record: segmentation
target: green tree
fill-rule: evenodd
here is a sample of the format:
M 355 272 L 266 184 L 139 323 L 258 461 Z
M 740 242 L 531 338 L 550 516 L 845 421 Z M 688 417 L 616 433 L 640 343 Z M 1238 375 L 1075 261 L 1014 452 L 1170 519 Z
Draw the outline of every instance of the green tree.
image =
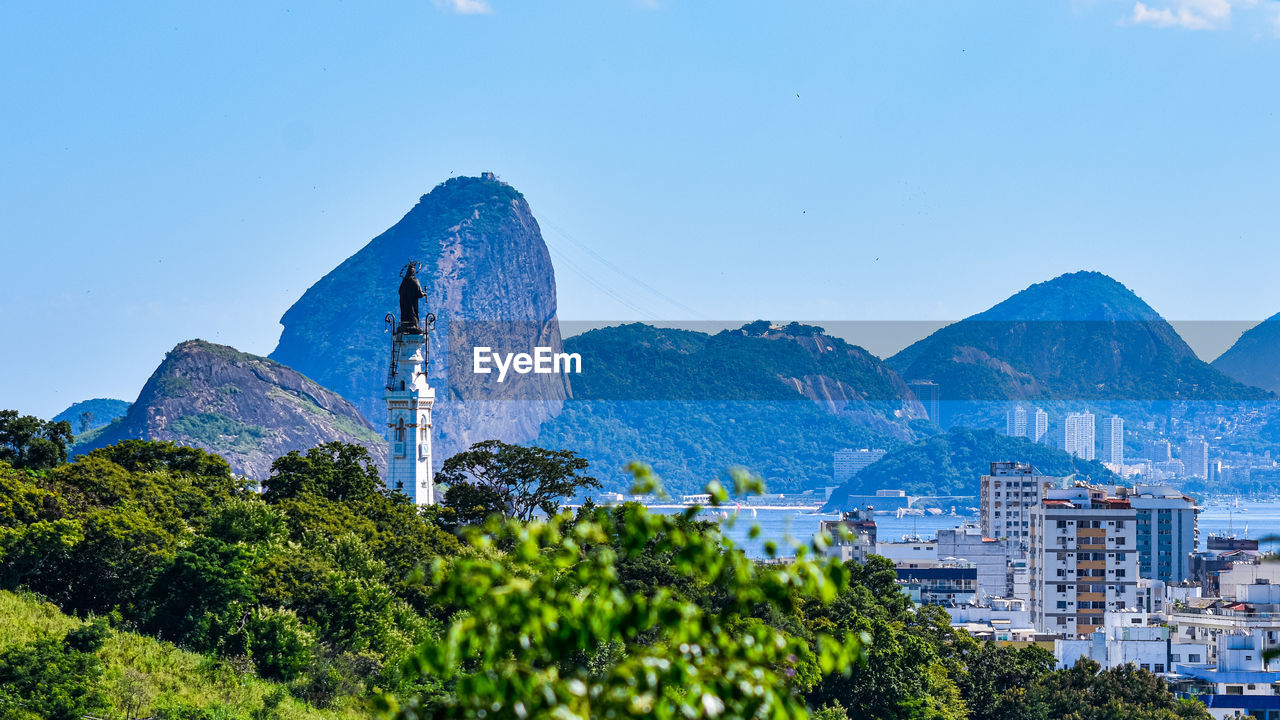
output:
M 68 449 L 74 438 L 70 424 L 66 421 L 54 422 L 27 415 L 20 415 L 16 410 L 0 410 L 0 460 L 16 468 L 38 471 L 50 469 L 66 461 L 68 456 Z
M 970 712 L 971 720 L 992 720 L 1005 716 L 1009 711 L 1008 705 L 1019 702 L 1020 698 L 1006 692 L 1012 688 L 1024 688 L 1029 687 L 1053 671 L 1056 661 L 1052 653 L 1037 646 L 1018 648 L 961 636 L 953 644 L 954 657 L 961 663 L 964 670 L 957 675 L 957 683 Z
M 102 680 L 103 668 L 95 653 L 100 645 L 85 644 L 81 637 L 76 648 L 68 640 L 45 635 L 29 644 L 10 647 L 0 653 L 0 718 L 42 718 L 46 720 L 76 720 L 103 707 Z
M 177 553 L 172 562 L 156 579 L 143 603 L 147 630 L 161 637 L 187 646 L 198 651 L 240 655 L 247 653 L 249 642 L 244 629 L 256 604 L 250 575 L 251 555 L 245 548 L 208 537 L 197 537 L 189 547 Z
M 1071 718 L 1081 720 L 1111 720 L 1118 717 L 1133 720 L 1208 720 L 1212 718 L 1203 704 L 1194 700 L 1180 700 L 1172 693 L 1164 680 L 1131 664 L 1104 670 L 1094 661 L 1081 658 L 1073 667 L 1044 675 L 1028 687 L 1010 689 L 1000 704 L 1001 713 L 994 716 L 1005 720 L 1040 720 L 1044 718 Z
M 861 632 L 871 637 L 867 662 L 845 675 L 826 675 L 808 696 L 811 705 L 841 704 L 852 717 L 871 717 L 889 720 L 912 719 L 959 720 L 967 717 L 967 709 L 955 680 L 950 648 L 954 638 L 946 612 L 935 606 L 915 607 L 897 585 L 894 565 L 884 557 L 870 556 L 864 564 L 849 562 L 850 584 L 830 605 L 808 607 L 805 613 L 811 627 L 832 632 Z
M 574 521 L 565 515 L 525 523 L 496 517 L 466 535 L 472 551 L 450 562 L 433 562 L 430 578 L 436 597 L 447 606 L 466 609 L 455 617 L 441 641 L 426 644 L 415 660 L 422 675 L 446 680 L 449 692 L 438 698 L 386 698 L 386 711 L 400 718 L 560 717 L 565 718 L 805 718 L 806 707 L 794 690 L 792 676 L 799 658 L 813 656 L 825 673 L 846 669 L 860 650 L 857 636 L 817 634 L 810 643 L 752 618 L 764 606 L 786 611 L 798 597 L 830 602 L 847 580 L 847 570 L 837 562 L 812 560 L 806 555 L 778 569 L 763 568 L 732 549 L 714 527 L 688 532 L 679 518 L 631 506 L 620 524 L 605 511 Z M 678 574 L 726 587 L 726 603 L 710 610 L 663 588 L 650 595 L 625 592 L 616 573 L 618 558 L 654 551 L 653 539 L 660 538 L 656 551 L 669 555 Z
M 29 578 L 40 573 L 56 575 L 71 548 L 84 538 L 80 522 L 69 517 L 65 502 L 58 494 L 38 486 L 27 473 L 15 471 L 0 461 L 0 589 L 14 589 Z
M 272 466 L 272 474 L 264 483 L 264 496 L 268 502 L 274 503 L 308 493 L 333 501 L 345 502 L 366 500 L 380 492 L 383 486 L 374 461 L 364 447 L 335 441 L 323 444 L 309 450 L 304 454 L 292 451 L 276 460 Z
M 443 504 L 455 513 L 459 522 L 473 522 L 496 512 L 525 523 L 531 520 L 539 510 L 549 517 L 558 513 L 561 499 L 575 496 L 580 490 L 601 487 L 596 478 L 581 473 L 588 468 L 588 461 L 567 450 L 558 451 L 507 444 L 493 439 L 472 445 L 470 449 L 454 455 L 445 461 L 436 481 L 449 485 Z
M 249 652 L 259 675 L 268 679 L 288 681 L 298 678 L 313 661 L 314 639 L 311 633 L 293 612 L 261 608 L 248 617 L 247 630 L 249 638 Z

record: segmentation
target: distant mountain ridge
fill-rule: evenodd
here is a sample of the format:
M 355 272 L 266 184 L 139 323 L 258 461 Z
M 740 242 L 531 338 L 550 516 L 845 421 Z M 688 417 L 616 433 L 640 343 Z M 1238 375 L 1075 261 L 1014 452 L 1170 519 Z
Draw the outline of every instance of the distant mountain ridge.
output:
M 1280 393 L 1280 314 L 1276 314 L 1248 330 L 1226 351 L 1212 362 L 1213 367 L 1242 383 Z
M 781 326 L 759 321 L 712 335 L 688 330 L 662 329 L 638 323 L 599 329 L 566 339 L 565 350 L 582 355 L 583 373 L 572 377 L 573 394 L 561 415 L 543 425 L 537 443 L 576 450 L 593 462 L 593 470 L 615 490 L 628 489 L 622 466 L 634 460 L 652 463 L 671 491 L 696 491 L 734 465 L 761 473 L 771 491 L 814 489 L 831 483 L 831 452 L 844 446 L 895 446 L 915 438 L 925 411 L 897 374 L 864 349 L 825 334 L 821 328 L 797 324 Z
M 946 433 L 899 447 L 865 468 L 833 492 L 826 508 L 829 512 L 852 509 L 851 495 L 872 495 L 878 490 L 894 489 L 903 490 L 909 495 L 978 496 L 979 478 L 989 471 L 989 464 L 994 461 L 1030 462 L 1041 474 L 1060 477 L 1074 475 L 1097 482 L 1116 482 L 1117 478 L 1099 462 L 1080 460 L 1057 448 L 1032 442 L 1025 438 L 1006 436 L 991 430 L 975 430 L 967 428 L 953 428 Z
M 939 383 L 943 400 L 967 402 L 997 402 L 1026 400 L 1161 401 L 1232 401 L 1265 399 L 1269 394 L 1234 380 L 1200 360 L 1178 334 L 1156 311 L 1116 280 L 1097 272 L 1076 272 L 1033 285 L 988 310 L 947 326 L 890 357 L 886 362 L 907 380 L 924 379 Z
M 109 398 L 96 398 L 75 403 L 53 417 L 53 422 L 65 421 L 71 424 L 74 433 L 79 434 L 87 430 L 96 430 L 123 416 L 127 411 L 130 404 L 126 401 Z M 86 427 L 82 427 L 82 420 L 87 420 Z
M 168 441 L 201 448 L 222 455 L 236 472 L 257 480 L 268 477 L 273 460 L 291 450 L 302 450 L 333 440 L 368 446 L 376 462 L 385 468 L 386 444 L 370 423 L 347 401 L 291 369 L 273 361 L 225 346 L 194 339 L 176 346 L 153 373 L 126 414 L 74 448 L 79 454 L 129 438 Z
M 384 314 L 397 308 L 398 273 L 409 258 L 425 264 L 418 276 L 426 293 L 423 310 L 439 316 L 431 336 L 429 377 L 436 392 L 434 455 L 437 463 L 475 442 L 493 438 L 515 443 L 533 438 L 542 422 L 558 413 L 570 390 L 563 374 L 513 376 L 498 384 L 492 375 L 475 375 L 467 364 L 473 347 L 484 346 L 525 353 L 540 345 L 558 352 L 562 346 L 556 311 L 555 277 L 549 253 L 527 202 L 520 193 L 488 172 L 481 177 L 453 177 L 422 197 L 404 217 L 311 286 L 284 315 L 281 339 L 270 357 L 300 371 L 351 401 L 364 415 L 380 427 L 385 423 L 384 389 L 390 341 L 383 324 Z

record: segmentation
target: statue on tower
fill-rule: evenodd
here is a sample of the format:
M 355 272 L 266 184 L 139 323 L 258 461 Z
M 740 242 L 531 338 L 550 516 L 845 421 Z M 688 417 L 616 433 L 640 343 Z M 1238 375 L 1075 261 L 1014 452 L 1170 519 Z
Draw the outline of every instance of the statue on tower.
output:
M 419 263 L 411 260 L 404 269 L 399 289 L 400 319 L 399 332 L 409 332 L 422 333 L 425 329 L 420 321 L 419 310 L 419 300 L 426 297 L 426 293 L 423 289 L 416 275 L 416 267 Z

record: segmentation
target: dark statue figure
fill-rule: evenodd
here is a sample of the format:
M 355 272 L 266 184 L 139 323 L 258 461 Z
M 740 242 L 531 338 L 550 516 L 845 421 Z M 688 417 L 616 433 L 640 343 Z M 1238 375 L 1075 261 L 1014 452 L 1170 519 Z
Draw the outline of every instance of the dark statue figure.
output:
M 419 314 L 419 300 L 427 296 L 416 276 L 415 267 L 417 263 L 411 261 L 406 267 L 399 289 L 400 319 L 399 332 L 414 331 L 421 332 L 423 328 Z

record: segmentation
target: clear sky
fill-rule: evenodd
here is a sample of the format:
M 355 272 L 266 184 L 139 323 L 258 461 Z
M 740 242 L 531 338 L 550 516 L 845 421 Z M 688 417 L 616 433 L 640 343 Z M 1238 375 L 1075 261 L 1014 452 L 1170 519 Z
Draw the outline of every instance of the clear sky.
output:
M 822 2 L 648 0 L 475 0 L 331 3 L 308 0 L 288 3 L 110 3 L 8 2 L 0 5 L 0 406 L 48 416 L 77 400 L 105 395 L 131 400 L 168 348 L 195 336 L 265 355 L 275 347 L 281 314 L 309 285 L 403 215 L 421 195 L 451 175 L 493 170 L 527 196 L 556 260 L 561 317 L 570 320 L 953 320 L 981 310 L 1031 283 L 1082 268 L 1111 273 L 1173 321 L 1256 321 L 1279 311 L 1280 3 L 1269 0 Z M 1210 359 L 1230 339 L 1196 345 Z

